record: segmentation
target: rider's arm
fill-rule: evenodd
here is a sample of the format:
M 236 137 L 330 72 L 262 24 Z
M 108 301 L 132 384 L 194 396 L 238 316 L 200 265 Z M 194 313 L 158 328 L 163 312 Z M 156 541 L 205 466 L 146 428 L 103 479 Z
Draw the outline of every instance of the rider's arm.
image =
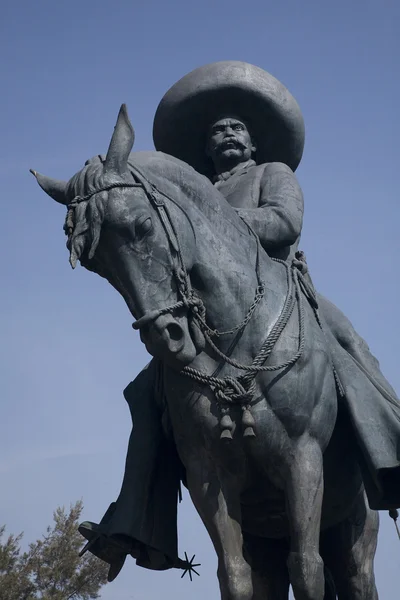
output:
M 268 163 L 265 168 L 260 184 L 260 199 L 259 208 L 253 209 L 239 209 L 238 212 L 253 229 L 260 239 L 261 243 L 266 250 L 275 249 L 292 245 L 300 235 L 302 226 L 304 206 L 302 191 L 292 170 L 286 165 L 282 163 Z

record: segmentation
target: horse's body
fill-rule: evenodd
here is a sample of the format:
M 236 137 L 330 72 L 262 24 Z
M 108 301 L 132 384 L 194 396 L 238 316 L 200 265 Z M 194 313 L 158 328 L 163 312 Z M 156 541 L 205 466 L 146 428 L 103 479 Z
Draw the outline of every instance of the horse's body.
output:
M 245 441 L 240 425 L 241 407 L 230 411 L 234 423 L 233 439 L 229 444 L 220 443 L 220 410 L 213 392 L 166 365 L 164 377 L 168 409 L 177 450 L 186 470 L 187 484 L 193 501 L 212 539 L 220 560 L 220 580 L 223 600 L 266 597 L 268 586 L 275 600 L 288 598 L 287 560 L 290 548 L 259 539 L 291 539 L 292 581 L 298 598 L 319 598 L 316 583 L 319 568 L 319 529 L 327 531 L 326 559 L 346 597 L 359 600 L 375 600 L 375 589 L 370 555 L 374 553 L 378 517 L 366 506 L 354 440 L 344 413 L 338 419 L 338 402 L 333 371 L 324 335 L 309 304 L 305 304 L 305 346 L 301 358 L 289 370 L 258 374 L 256 400 L 252 406 L 257 437 Z M 211 186 L 206 186 L 206 195 L 196 194 L 198 182 L 188 195 L 188 177 L 176 163 L 167 176 L 169 182 L 187 177 L 183 196 L 175 192 L 173 204 L 166 200 L 173 222 L 178 232 L 194 229 L 196 257 L 191 269 L 192 284 L 206 306 L 208 324 L 214 329 L 228 330 L 242 320 L 246 308 L 252 303 L 256 287 L 256 243 L 235 212 Z M 288 286 L 283 264 L 272 261 L 263 251 L 261 258 L 261 275 L 268 293 L 243 332 L 233 354 L 242 363 L 250 365 L 282 310 Z M 260 555 L 272 552 L 284 558 L 280 571 L 275 564 L 266 580 L 253 568 L 252 589 L 259 587 L 258 595 L 237 589 L 247 578 L 251 584 L 246 560 L 242 559 L 242 531 L 244 536 L 247 559 L 259 564 Z M 268 362 L 281 364 L 296 353 L 299 341 L 298 313 L 294 311 Z M 222 361 L 207 349 L 196 357 L 190 366 L 213 374 Z M 360 539 L 352 575 L 344 584 L 336 567 L 355 551 L 353 545 L 357 537 Z M 159 156 L 144 156 L 147 174 L 156 173 Z M 306 588 L 296 590 L 296 579 L 304 568 L 308 579 L 300 584 Z M 237 369 L 225 363 L 221 375 L 237 376 Z M 365 523 L 369 545 L 361 542 Z M 184 256 L 192 254 L 182 240 Z M 142 162 L 140 155 L 132 157 L 135 165 Z M 226 351 L 231 339 L 219 344 Z M 370 575 L 364 580 L 366 565 Z
M 221 360 L 190 325 L 187 310 L 156 312 L 179 301 L 179 271 L 186 270 L 195 296 L 201 299 L 207 310 L 207 323 L 211 329 L 229 330 L 241 322 L 252 302 L 259 282 L 256 271 L 257 242 L 244 223 L 211 184 L 182 163 L 155 152 L 128 157 L 133 141 L 127 117 L 121 112 L 105 163 L 95 167 L 105 173 L 88 189 L 87 176 L 71 180 L 67 193 L 69 203 L 78 194 L 92 196 L 74 208 L 80 211 L 70 232 L 69 244 L 72 255 L 81 259 L 82 264 L 106 277 L 123 296 L 134 317 L 142 321 L 141 336 L 149 351 L 163 360 L 166 401 L 176 447 L 186 471 L 186 481 L 192 499 L 208 531 L 218 556 L 218 573 L 222 600 L 286 600 L 290 579 L 297 600 L 322 600 L 324 596 L 323 564 L 320 554 L 320 532 L 328 541 L 325 554 L 332 571 L 340 598 L 351 600 L 376 600 L 372 568 L 377 529 L 377 516 L 366 505 L 353 439 L 338 402 L 335 379 L 325 338 L 310 304 L 304 300 L 304 345 L 300 358 L 286 369 L 258 373 L 251 408 L 256 436 L 243 438 L 242 409 L 238 404 L 230 408 L 232 441 L 221 442 L 221 403 L 208 385 L 195 381 L 180 370 L 186 365 L 219 378 L 239 376 L 236 368 Z M 288 289 L 286 266 L 259 252 L 259 273 L 267 291 L 245 328 L 238 333 L 235 348 L 230 348 L 233 335 L 219 338 L 219 349 L 246 366 L 252 363 L 283 309 Z M 281 365 L 297 354 L 299 343 L 299 312 L 294 309 L 267 362 Z M 142 174 L 158 191 L 155 203 L 149 201 L 148 189 L 134 186 L 132 174 L 143 183 Z M 337 565 L 351 564 L 352 569 L 341 572 Z M 91 222 L 101 214 L 96 233 Z M 276 548 L 275 561 L 271 557 L 271 548 Z M 162 216 L 156 202 L 163 202 Z

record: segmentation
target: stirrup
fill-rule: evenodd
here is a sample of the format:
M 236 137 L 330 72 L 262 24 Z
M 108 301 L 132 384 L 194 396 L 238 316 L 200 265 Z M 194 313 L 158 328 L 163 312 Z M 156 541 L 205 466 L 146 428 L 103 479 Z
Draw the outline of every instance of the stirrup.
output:
M 98 536 L 94 538 L 86 543 L 85 545 L 81 550 L 78 555 L 81 558 L 88 550 L 89 552 L 92 546 L 97 542 L 100 537 L 101 536 Z
M 104 526 L 102 525 L 87 521 L 79 525 L 78 530 L 88 541 L 87 543 L 81 551 L 80 555 L 82 555 L 93 547 L 98 542 L 103 545 L 99 549 L 100 553 L 93 552 L 97 557 L 112 565 L 113 560 L 119 560 L 122 555 L 130 554 L 132 547 L 132 542 L 128 540 L 125 536 L 116 534 L 108 535 L 105 530 Z M 118 555 L 116 559 L 113 558 L 113 553 Z M 110 561 L 106 559 L 110 557 Z M 111 552 L 111 559 L 110 556 L 110 550 Z

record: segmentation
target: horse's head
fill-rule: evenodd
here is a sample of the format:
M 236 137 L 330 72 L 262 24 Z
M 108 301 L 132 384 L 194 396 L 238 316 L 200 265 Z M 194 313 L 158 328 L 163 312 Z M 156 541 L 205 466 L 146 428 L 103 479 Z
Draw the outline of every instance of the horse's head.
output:
M 68 182 L 57 181 L 33 172 L 43 190 L 55 200 L 67 206 L 68 210 L 65 227 L 71 264 L 74 268 L 78 259 L 83 266 L 106 278 L 123 296 L 141 331 L 141 337 L 149 352 L 178 368 L 191 362 L 202 348 L 202 340 L 195 328 L 188 323 L 184 291 L 188 281 L 186 277 L 192 266 L 195 243 L 193 231 L 189 226 L 179 228 L 179 241 L 168 208 L 162 205 L 162 197 L 155 198 L 153 189 L 142 173 L 128 165 L 128 160 L 134 141 L 134 132 L 123 104 L 119 113 L 117 122 L 106 157 L 99 156 L 87 162 L 84 168 Z M 174 216 L 186 219 L 181 211 L 173 207 Z

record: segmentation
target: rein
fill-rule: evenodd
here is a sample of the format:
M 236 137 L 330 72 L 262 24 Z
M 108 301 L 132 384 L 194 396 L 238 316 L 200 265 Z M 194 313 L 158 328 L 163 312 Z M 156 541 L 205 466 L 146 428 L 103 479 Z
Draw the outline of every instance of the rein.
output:
M 241 376 L 220 378 L 186 365 L 180 372 L 195 381 L 209 386 L 214 393 L 221 412 L 221 439 L 232 440 L 233 423 L 229 413 L 230 406 L 240 406 L 242 410 L 242 425 L 244 430 L 243 437 L 255 437 L 254 427 L 255 423 L 249 407 L 256 388 L 256 377 L 259 372 L 271 372 L 288 368 L 294 365 L 302 355 L 305 343 L 304 326 L 304 310 L 301 286 L 310 294 L 299 268 L 298 260 L 291 264 L 279 259 L 271 259 L 285 266 L 288 290 L 283 308 L 274 326 L 251 365 L 244 365 L 231 358 L 217 347 L 212 338 L 238 333 L 244 329 L 250 321 L 257 307 L 265 295 L 265 285 L 260 276 L 260 240 L 250 226 L 246 224 L 256 243 L 257 249 L 256 264 L 257 286 L 254 299 L 241 323 L 226 331 L 211 330 L 206 321 L 206 309 L 202 300 L 194 294 L 182 255 L 178 235 L 168 210 L 157 188 L 149 182 L 143 174 L 135 167 L 135 176 L 142 183 L 145 192 L 157 210 L 167 235 L 171 248 L 177 253 L 179 261 L 179 269 L 173 268 L 181 300 L 170 306 L 148 312 L 132 325 L 135 330 L 140 329 L 160 316 L 185 307 L 203 334 L 206 341 L 215 353 L 226 363 L 246 373 Z M 290 318 L 296 304 L 298 305 L 299 325 L 299 345 L 296 354 L 285 362 L 278 365 L 264 365 Z
M 296 260 L 291 264 L 279 259 L 271 259 L 285 266 L 287 279 L 287 293 L 283 308 L 276 322 L 253 361 L 251 365 L 245 365 L 231 358 L 219 349 L 212 338 L 236 334 L 244 330 L 265 295 L 265 285 L 260 276 L 260 242 L 258 237 L 246 222 L 247 227 L 255 239 L 257 247 L 256 264 L 257 286 L 254 299 L 244 318 L 239 324 L 227 331 L 220 331 L 210 328 L 206 321 L 206 309 L 202 300 L 194 293 L 184 261 L 177 232 L 162 196 L 169 197 L 158 190 L 137 168 L 130 165 L 130 170 L 139 183 L 127 183 L 123 182 L 111 184 L 84 196 L 76 196 L 68 206 L 68 211 L 65 227 L 66 233 L 71 233 L 74 227 L 73 214 L 75 207 L 80 203 L 89 199 L 96 194 L 116 188 L 142 188 L 158 215 L 166 233 L 169 244 L 178 261 L 178 266 L 174 266 L 174 258 L 171 253 L 172 272 L 175 278 L 180 299 L 172 305 L 147 312 L 132 325 L 135 330 L 139 330 L 163 315 L 185 308 L 204 336 L 211 349 L 226 363 L 246 373 L 236 378 L 229 376 L 222 378 L 211 375 L 187 365 L 179 372 L 195 381 L 209 386 L 214 393 L 221 412 L 220 426 L 221 430 L 221 439 L 231 440 L 234 426 L 229 411 L 232 406 L 242 407 L 242 425 L 244 430 L 243 437 L 255 437 L 254 427 L 255 423 L 250 410 L 250 405 L 256 389 L 256 377 L 259 372 L 270 372 L 288 368 L 294 365 L 302 355 L 305 341 L 304 328 L 304 311 L 301 287 L 310 294 Z M 299 328 L 299 348 L 293 357 L 278 365 L 264 365 L 290 318 L 297 303 L 298 308 Z

